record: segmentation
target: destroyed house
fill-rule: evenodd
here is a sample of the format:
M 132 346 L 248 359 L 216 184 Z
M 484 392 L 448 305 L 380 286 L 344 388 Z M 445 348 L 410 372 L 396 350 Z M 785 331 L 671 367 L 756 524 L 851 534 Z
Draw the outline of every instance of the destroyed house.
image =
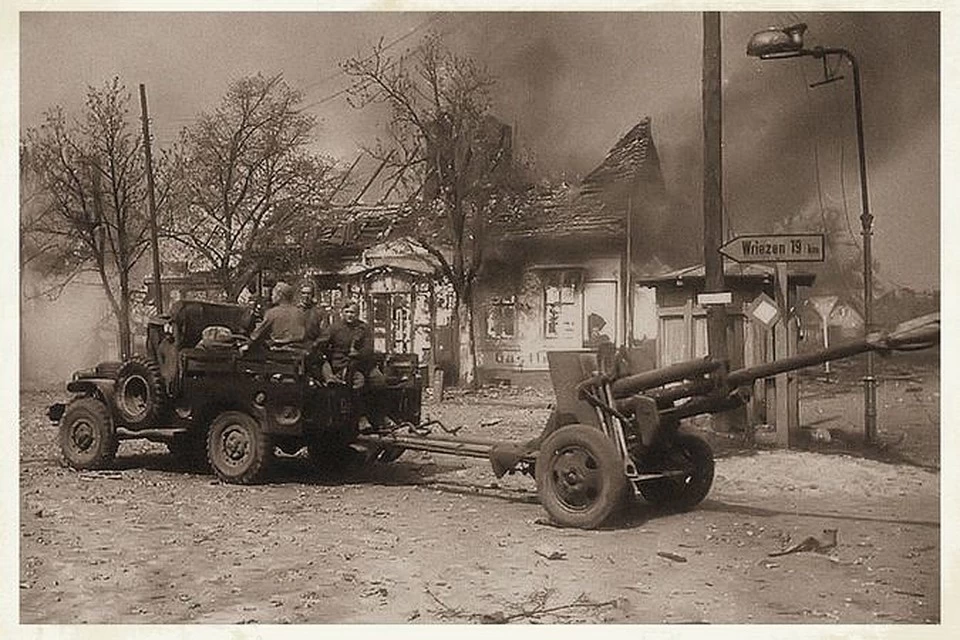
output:
M 645 118 L 618 141 L 600 164 L 578 184 L 534 192 L 521 207 L 500 219 L 497 250 L 485 265 L 483 277 L 477 288 L 476 321 L 479 376 L 485 381 L 504 380 L 538 382 L 546 376 L 548 351 L 591 348 L 603 340 L 654 353 L 650 323 L 655 316 L 653 293 L 636 287 L 630 278 L 638 265 L 650 262 L 656 254 L 656 246 L 652 246 L 650 228 L 669 215 L 669 206 L 649 118 Z

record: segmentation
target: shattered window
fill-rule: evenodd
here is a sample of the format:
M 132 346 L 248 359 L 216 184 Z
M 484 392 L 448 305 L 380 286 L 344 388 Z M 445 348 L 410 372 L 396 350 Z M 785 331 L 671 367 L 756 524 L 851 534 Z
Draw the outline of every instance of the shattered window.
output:
M 579 294 L 581 287 L 581 275 L 579 271 L 562 270 L 544 271 L 543 277 L 544 295 L 544 318 L 545 322 L 544 331 L 546 337 L 568 337 L 577 335 L 577 323 L 579 316 Z
M 516 314 L 516 303 L 515 296 L 511 296 L 503 297 L 495 296 L 490 299 L 487 311 L 487 330 L 488 336 L 495 338 L 507 338 L 515 336 Z

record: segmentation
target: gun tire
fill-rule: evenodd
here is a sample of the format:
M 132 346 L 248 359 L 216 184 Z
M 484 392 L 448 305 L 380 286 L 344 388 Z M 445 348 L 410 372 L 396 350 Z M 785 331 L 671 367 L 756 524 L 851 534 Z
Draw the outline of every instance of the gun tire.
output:
M 535 467 L 536 482 L 540 502 L 552 519 L 560 525 L 587 529 L 601 526 L 621 504 L 625 493 L 626 481 L 622 461 L 613 442 L 595 427 L 581 424 L 571 424 L 559 428 L 548 435 L 541 445 Z
M 712 449 L 708 443 L 698 436 L 687 434 L 676 434 L 673 438 L 672 443 L 644 466 L 644 472 L 671 471 L 683 471 L 681 475 L 645 481 L 639 484 L 640 492 L 647 501 L 658 506 L 677 511 L 685 511 L 693 508 L 705 498 L 711 489 L 715 467 Z

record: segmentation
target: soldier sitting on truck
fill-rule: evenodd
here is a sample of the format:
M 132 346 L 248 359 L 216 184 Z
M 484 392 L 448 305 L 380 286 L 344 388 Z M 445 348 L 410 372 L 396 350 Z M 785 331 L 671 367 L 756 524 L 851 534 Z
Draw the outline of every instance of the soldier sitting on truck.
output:
M 354 394 L 359 406 L 359 415 L 366 414 L 370 422 L 378 426 L 382 423 L 382 413 L 379 408 L 376 390 L 385 386 L 385 378 L 374 361 L 373 336 L 370 327 L 358 317 L 359 308 L 356 302 L 348 301 L 342 306 L 341 319 L 331 325 L 316 342 L 316 351 L 325 357 L 322 367 L 322 376 L 324 384 L 350 384 L 354 390 Z
M 319 311 L 316 306 L 316 288 L 314 282 L 309 278 L 304 278 L 299 285 L 297 306 L 304 312 L 305 328 L 305 339 L 308 346 L 312 347 L 321 335 L 322 331 L 322 325 Z
M 249 344 L 241 347 L 242 352 L 260 345 L 265 345 L 271 348 L 288 346 L 303 347 L 306 334 L 305 312 L 294 304 L 294 290 L 292 286 L 282 281 L 276 284 L 272 292 L 272 299 L 275 305 L 266 311 L 263 320 L 251 331 Z

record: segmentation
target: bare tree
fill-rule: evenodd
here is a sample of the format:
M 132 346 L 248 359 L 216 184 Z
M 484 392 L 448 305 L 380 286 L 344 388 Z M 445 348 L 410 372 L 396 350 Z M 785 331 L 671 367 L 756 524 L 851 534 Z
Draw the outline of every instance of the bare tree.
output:
M 228 296 L 233 297 L 263 265 L 258 258 L 261 250 L 297 235 L 304 225 L 317 223 L 336 181 L 331 162 L 306 150 L 316 119 L 299 108 L 303 94 L 289 87 L 280 75 L 265 77 L 259 74 L 233 82 L 215 111 L 200 114 L 195 124 L 183 130 L 176 155 L 178 201 L 172 216 L 163 223 L 163 235 L 212 271 Z
M 353 82 L 349 91 L 351 102 L 357 109 L 372 104 L 387 104 L 391 110 L 387 129 L 391 139 L 378 150 L 384 162 L 391 167 L 398 179 L 407 182 L 412 198 L 422 203 L 415 218 L 415 238 L 436 260 L 455 291 L 456 302 L 452 321 L 459 330 L 454 332 L 461 383 L 475 383 L 476 357 L 474 322 L 474 285 L 482 269 L 489 244 L 488 232 L 491 222 L 511 210 L 514 197 L 522 191 L 523 181 L 512 160 L 510 130 L 491 116 L 490 90 L 496 79 L 473 60 L 449 51 L 438 34 L 428 34 L 413 51 L 397 56 L 388 55 L 382 41 L 367 56 L 348 59 L 340 65 Z M 463 332 L 469 337 L 465 346 L 458 343 Z
M 21 199 L 21 266 L 35 269 L 54 284 L 44 293 L 54 295 L 81 273 L 91 270 L 97 274 L 118 324 L 120 356 L 126 358 L 133 351 L 130 321 L 131 273 L 147 246 L 148 222 L 144 205 L 145 187 L 142 139 L 138 127 L 129 124 L 130 95 L 118 77 L 99 88 L 88 87 L 83 118 L 69 124 L 62 108 L 57 107 L 47 112 L 41 126 L 26 130 L 21 147 L 21 182 L 29 193 L 27 200 Z

